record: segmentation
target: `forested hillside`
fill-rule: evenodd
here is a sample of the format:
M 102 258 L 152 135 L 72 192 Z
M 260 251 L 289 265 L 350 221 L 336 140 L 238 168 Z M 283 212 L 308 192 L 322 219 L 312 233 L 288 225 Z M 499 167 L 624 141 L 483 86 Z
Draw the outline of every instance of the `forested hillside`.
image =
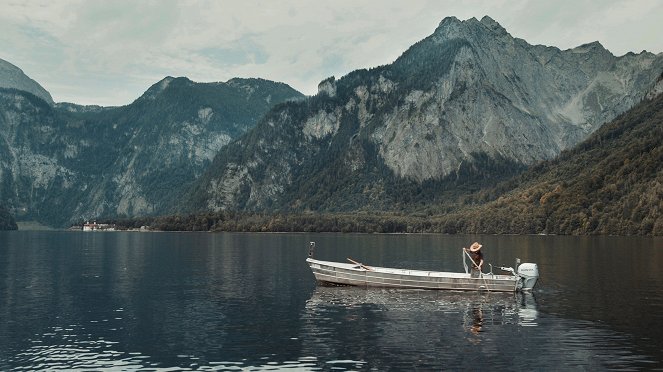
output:
M 513 189 L 493 201 L 479 207 L 470 208 L 444 218 L 443 231 L 453 232 L 578 234 L 651 235 L 663 235 L 663 94 L 654 99 L 644 101 L 612 122 L 605 125 L 587 140 L 572 150 L 564 152 L 555 160 L 539 164 L 521 176 L 501 185 L 501 190 Z M 476 201 L 500 193 L 499 189 L 493 189 L 479 194 Z
M 558 158 L 537 164 L 521 175 L 493 187 L 489 187 L 435 204 L 430 204 L 418 212 L 392 213 L 364 211 L 352 213 L 273 213 L 220 212 L 156 218 L 134 221 L 124 221 L 121 225 L 128 228 L 150 225 L 155 229 L 172 230 L 252 231 L 373 232 L 389 233 L 410 232 L 509 234 L 552 234 L 663 235 L 663 93 L 651 100 L 645 100 L 612 122 L 605 125 L 589 138 L 573 149 L 562 153 Z
M 0 204 L 0 231 L 3 230 L 17 230 L 17 225 L 13 216 L 10 212 L 5 206 Z

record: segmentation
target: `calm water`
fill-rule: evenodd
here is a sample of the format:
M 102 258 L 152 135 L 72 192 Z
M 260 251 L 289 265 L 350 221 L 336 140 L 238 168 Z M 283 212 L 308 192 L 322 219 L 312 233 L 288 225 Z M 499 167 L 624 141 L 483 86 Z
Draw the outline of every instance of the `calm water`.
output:
M 422 235 L 134 233 L 28 232 L 0 232 L 0 370 L 101 369 L 135 369 L 270 370 L 291 368 L 299 370 L 482 369 L 663 369 L 663 239 L 650 238 L 507 236 L 481 236 L 487 263 L 512 266 L 515 257 L 538 263 L 542 280 L 532 295 L 460 293 L 449 292 L 317 287 L 305 261 L 309 241 L 317 241 L 316 258 L 343 261 L 348 257 L 373 265 L 456 271 L 462 270 L 460 248 L 478 237 Z

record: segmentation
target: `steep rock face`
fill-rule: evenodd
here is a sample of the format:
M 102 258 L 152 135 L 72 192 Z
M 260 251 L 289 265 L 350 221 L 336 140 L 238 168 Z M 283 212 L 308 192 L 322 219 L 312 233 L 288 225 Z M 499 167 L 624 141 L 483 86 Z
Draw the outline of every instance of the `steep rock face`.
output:
M 275 108 L 251 135 L 221 152 L 207 175 L 201 179 L 193 205 L 214 210 L 246 208 L 253 209 L 275 208 L 324 209 L 389 208 L 410 202 L 408 192 L 434 194 L 450 186 L 445 181 L 471 176 L 486 178 L 554 156 L 585 138 L 603 124 L 641 100 L 663 70 L 663 54 L 641 53 L 615 57 L 597 42 L 562 51 L 554 47 L 534 46 L 512 36 L 490 17 L 461 21 L 453 17 L 444 19 L 432 35 L 414 45 L 392 64 L 369 70 L 357 70 L 340 79 L 328 78 L 320 84 L 318 95 L 304 102 Z
M 201 174 L 221 148 L 254 126 L 260 117 L 275 104 L 304 96 L 288 86 L 260 79 L 234 79 L 226 83 L 195 83 L 185 78 L 167 77 L 153 86 L 141 97 L 131 104 L 123 107 L 108 108 L 60 104 L 50 107 L 36 97 L 14 90 L 0 90 L 0 152 L 8 154 L 0 160 L 0 198 L 15 208 L 18 218 L 32 218 L 58 226 L 71 221 L 102 216 L 131 216 L 162 212 L 183 192 L 185 186 Z
M 13 208 L 18 217 L 33 213 L 40 217 L 47 219 L 50 214 L 64 209 L 71 199 L 61 197 L 70 190 L 79 188 L 86 184 L 86 179 L 78 172 L 71 169 L 71 161 L 84 154 L 86 149 L 90 148 L 90 142 L 80 137 L 73 126 L 69 126 L 45 101 L 31 94 L 16 90 L 0 89 L 0 199 L 8 206 Z
M 662 73 L 657 80 L 656 84 L 654 86 L 647 94 L 646 98 L 650 100 L 653 99 L 659 95 L 663 93 L 663 73 Z
M 407 52 L 403 59 L 409 54 L 424 56 L 427 48 L 439 48 L 454 40 L 463 40 L 465 44 L 456 55 L 448 73 L 436 78 L 428 89 L 409 91 L 405 104 L 400 104 L 384 120 L 386 125 L 375 133 L 375 139 L 386 162 L 396 174 L 420 181 L 447 176 L 461 161 L 471 159 L 471 152 L 482 152 L 494 157 L 499 156 L 525 164 L 552 157 L 579 142 L 605 122 L 639 102 L 655 77 L 663 68 L 663 56 L 646 53 L 616 58 L 596 42 L 565 51 L 553 47 L 533 46 L 512 37 L 492 19 L 485 17 L 480 21 L 473 19 L 462 22 L 452 18 L 445 19 L 433 35 Z
M 0 59 L 0 88 L 13 88 L 31 93 L 47 102 L 50 106 L 54 104 L 53 100 L 49 92 L 44 89 L 41 85 L 24 74 L 22 70 L 7 61 Z
M 496 199 L 475 208 L 469 208 L 445 217 L 453 223 L 445 222 L 446 228 L 438 231 L 459 233 L 564 234 L 659 235 L 663 235 L 663 161 L 663 96 L 659 93 L 644 100 L 611 122 L 601 127 L 587 139 L 554 160 L 539 163 L 500 189 Z

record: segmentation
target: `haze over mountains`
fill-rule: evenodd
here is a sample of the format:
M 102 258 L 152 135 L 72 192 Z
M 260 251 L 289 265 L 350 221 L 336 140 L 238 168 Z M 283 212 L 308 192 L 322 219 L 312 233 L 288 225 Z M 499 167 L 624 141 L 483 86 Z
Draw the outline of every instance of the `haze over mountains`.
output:
M 461 21 L 452 17 L 444 19 L 432 35 L 412 46 L 390 65 L 354 71 L 339 79 L 329 78 L 320 83 L 318 95 L 306 98 L 285 84 L 258 79 L 234 79 L 224 83 L 195 83 L 185 78 L 166 78 L 152 86 L 145 94 L 127 106 L 112 108 L 53 103 L 48 92 L 4 60 L 0 65 L 0 91 L 0 202 L 10 206 L 19 219 L 32 219 L 58 226 L 88 218 L 223 210 L 254 211 L 425 211 L 434 214 L 457 208 L 458 197 L 521 173 L 528 166 L 554 157 L 584 140 L 604 124 L 656 92 L 655 83 L 663 71 L 663 54 L 641 53 L 616 57 L 596 42 L 566 50 L 531 44 L 513 37 L 490 17 Z

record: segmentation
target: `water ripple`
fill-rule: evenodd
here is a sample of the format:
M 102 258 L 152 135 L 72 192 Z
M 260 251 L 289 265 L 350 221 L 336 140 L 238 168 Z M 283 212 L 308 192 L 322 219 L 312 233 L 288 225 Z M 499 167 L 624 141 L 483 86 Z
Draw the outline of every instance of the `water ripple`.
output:
M 498 370 L 646 370 L 663 368 L 663 277 L 658 264 L 663 258 L 659 240 L 540 237 L 484 237 L 493 262 L 508 262 L 518 256 L 539 263 L 542 279 L 534 295 L 518 294 L 377 290 L 317 287 L 303 259 L 310 239 L 318 239 L 321 247 L 336 247 L 318 253 L 343 258 L 357 254 L 366 262 L 440 267 L 457 262 L 459 247 L 468 237 L 428 236 L 379 236 L 280 234 L 148 234 L 0 233 L 0 370 L 206 370 L 270 371 L 275 370 Z M 646 261 L 633 250 L 639 246 L 648 247 Z

